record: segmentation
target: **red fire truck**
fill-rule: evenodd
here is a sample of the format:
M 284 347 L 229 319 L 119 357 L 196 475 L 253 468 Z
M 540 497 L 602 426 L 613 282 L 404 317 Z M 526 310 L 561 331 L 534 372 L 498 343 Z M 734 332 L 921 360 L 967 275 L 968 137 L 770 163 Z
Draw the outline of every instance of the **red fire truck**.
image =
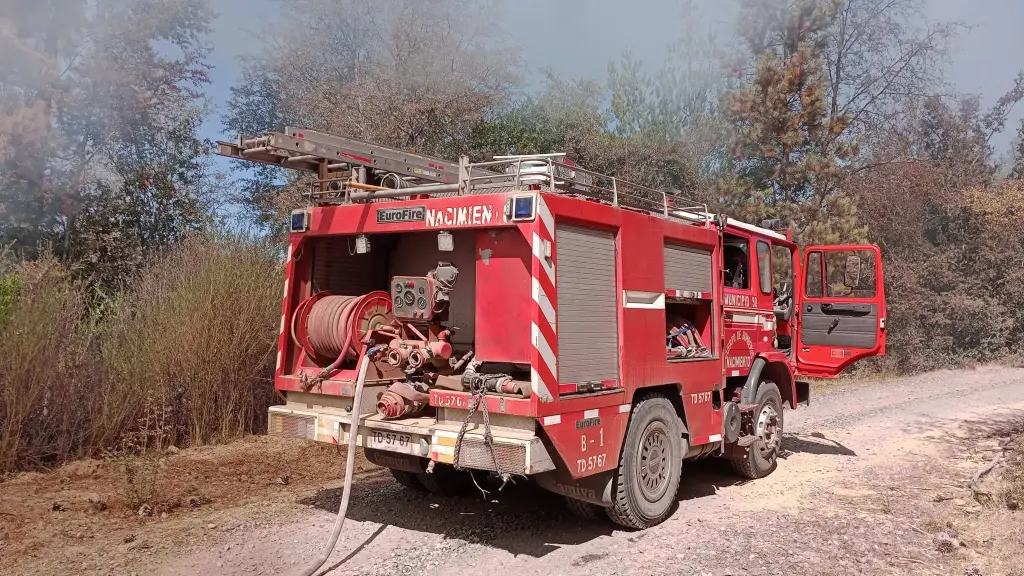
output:
M 433 159 L 309 130 L 289 127 L 282 131 L 220 143 L 220 155 L 313 172 L 307 207 L 292 212 L 274 386 L 288 401 L 269 410 L 269 431 L 342 445 L 354 438 L 370 461 L 390 469 L 397 481 L 413 489 L 452 495 L 486 472 L 503 479 L 529 475 L 543 488 L 565 495 L 573 511 L 588 518 L 603 513 L 624 527 L 645 528 L 663 521 L 673 510 L 684 460 L 711 457 L 727 458 L 744 478 L 760 478 L 775 470 L 783 433 L 784 409 L 810 402 L 807 378 L 833 378 L 859 359 L 884 354 L 886 309 L 879 249 L 870 245 L 797 247 L 790 233 L 736 221 L 681 198 L 583 169 L 559 154 L 499 157 L 479 163 Z

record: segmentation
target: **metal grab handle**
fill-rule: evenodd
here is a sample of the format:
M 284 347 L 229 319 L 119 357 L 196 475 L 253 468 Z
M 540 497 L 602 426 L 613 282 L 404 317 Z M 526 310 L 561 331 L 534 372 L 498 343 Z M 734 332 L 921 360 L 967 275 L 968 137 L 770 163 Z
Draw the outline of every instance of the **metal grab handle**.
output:
M 838 327 L 839 323 L 840 323 L 839 319 L 834 319 L 831 323 L 827 331 L 827 334 L 831 334 L 836 327 Z
M 829 314 L 836 313 L 868 314 L 871 310 L 871 306 L 866 304 L 840 304 L 824 303 L 821 307 L 822 312 Z

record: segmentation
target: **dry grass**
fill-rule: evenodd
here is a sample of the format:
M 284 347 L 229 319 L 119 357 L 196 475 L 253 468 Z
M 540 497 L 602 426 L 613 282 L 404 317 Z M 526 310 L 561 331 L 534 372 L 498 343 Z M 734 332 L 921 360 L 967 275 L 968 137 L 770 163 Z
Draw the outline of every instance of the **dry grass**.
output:
M 37 262 L 20 265 L 5 277 L 5 313 L 0 326 L 0 473 L 19 468 L 31 468 L 52 465 L 79 454 L 90 426 L 90 372 L 94 365 L 92 336 L 86 328 L 83 287 L 68 276 L 54 259 L 44 258 Z
M 272 373 L 280 313 L 281 284 L 283 273 L 268 248 L 231 237 L 220 237 L 215 242 L 199 239 L 190 241 L 155 264 L 141 280 L 113 321 L 101 353 L 110 373 L 102 393 L 113 435 L 155 403 L 170 410 L 169 442 L 207 443 L 225 440 L 255 429 L 265 422 L 265 408 L 273 402 Z M 124 398 L 132 398 L 133 405 L 125 405 Z
M 280 310 L 281 266 L 272 246 L 227 234 L 209 234 L 192 238 L 155 261 L 126 292 L 111 298 L 88 290 L 52 258 L 10 267 L 0 277 L 0 473 L 51 467 L 75 458 L 110 452 L 124 455 L 160 451 L 170 444 L 199 444 L 226 440 L 265 426 L 265 408 L 274 401 L 271 379 Z M 160 435 L 154 435 L 153 414 L 160 414 Z
M 1002 476 L 1003 484 L 999 493 L 1000 500 L 1009 510 L 1020 511 L 1024 506 L 1024 431 L 1010 444 L 1011 448 L 1006 458 L 1006 470 Z

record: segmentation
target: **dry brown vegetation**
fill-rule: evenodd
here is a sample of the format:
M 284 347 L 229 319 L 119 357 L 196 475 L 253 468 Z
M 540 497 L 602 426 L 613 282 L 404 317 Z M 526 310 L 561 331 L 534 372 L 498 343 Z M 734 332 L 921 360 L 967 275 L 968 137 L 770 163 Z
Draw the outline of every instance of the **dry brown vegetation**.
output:
M 180 551 L 185 543 L 204 542 L 215 532 L 234 530 L 239 522 L 223 517 L 253 503 L 258 508 L 279 503 L 289 504 L 322 486 L 323 482 L 344 475 L 345 458 L 335 447 L 313 444 L 301 440 L 249 435 L 244 441 L 189 449 L 177 455 L 155 455 L 146 462 L 160 471 L 152 479 L 147 504 L 140 506 L 129 491 L 122 460 L 90 459 L 73 462 L 50 473 L 23 472 L 5 481 L 0 500 L 0 573 L 51 573 L 64 569 L 77 573 L 124 573 L 125 565 L 138 563 L 137 556 L 158 547 Z M 360 473 L 376 468 L 360 458 L 356 471 Z M 255 512 L 245 523 L 262 519 Z M 63 551 L 54 555 L 55 546 Z
M 0 301 L 0 473 L 18 469 L 37 469 L 105 452 L 138 453 L 182 443 L 200 444 L 225 440 L 260 428 L 268 405 L 274 401 L 270 380 L 279 315 L 281 276 L 280 263 L 271 247 L 236 236 L 207 234 L 191 238 L 157 258 L 126 290 L 110 296 L 76 279 L 66 267 L 50 257 L 10 267 L 2 283 L 4 294 Z

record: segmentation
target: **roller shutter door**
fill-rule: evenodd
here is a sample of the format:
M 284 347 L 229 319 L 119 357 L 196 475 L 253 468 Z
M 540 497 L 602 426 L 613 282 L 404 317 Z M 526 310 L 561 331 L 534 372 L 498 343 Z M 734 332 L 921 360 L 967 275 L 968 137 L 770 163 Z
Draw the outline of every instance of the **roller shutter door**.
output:
M 594 229 L 558 223 L 555 238 L 557 258 L 556 274 L 557 292 L 558 377 L 560 383 L 577 383 L 619 379 L 617 315 L 616 249 L 614 233 Z
M 362 254 L 353 254 L 354 242 L 352 238 L 341 236 L 315 238 L 311 243 L 314 250 L 312 276 L 314 291 L 329 290 L 337 294 L 350 295 L 361 295 L 374 290 L 387 289 L 386 267 L 387 261 L 386 253 L 373 252 Z M 387 246 L 373 247 L 374 250 L 383 250 Z
M 666 244 L 664 246 L 664 264 L 665 290 L 675 290 L 712 293 L 713 289 L 712 262 L 711 252 L 677 244 Z

